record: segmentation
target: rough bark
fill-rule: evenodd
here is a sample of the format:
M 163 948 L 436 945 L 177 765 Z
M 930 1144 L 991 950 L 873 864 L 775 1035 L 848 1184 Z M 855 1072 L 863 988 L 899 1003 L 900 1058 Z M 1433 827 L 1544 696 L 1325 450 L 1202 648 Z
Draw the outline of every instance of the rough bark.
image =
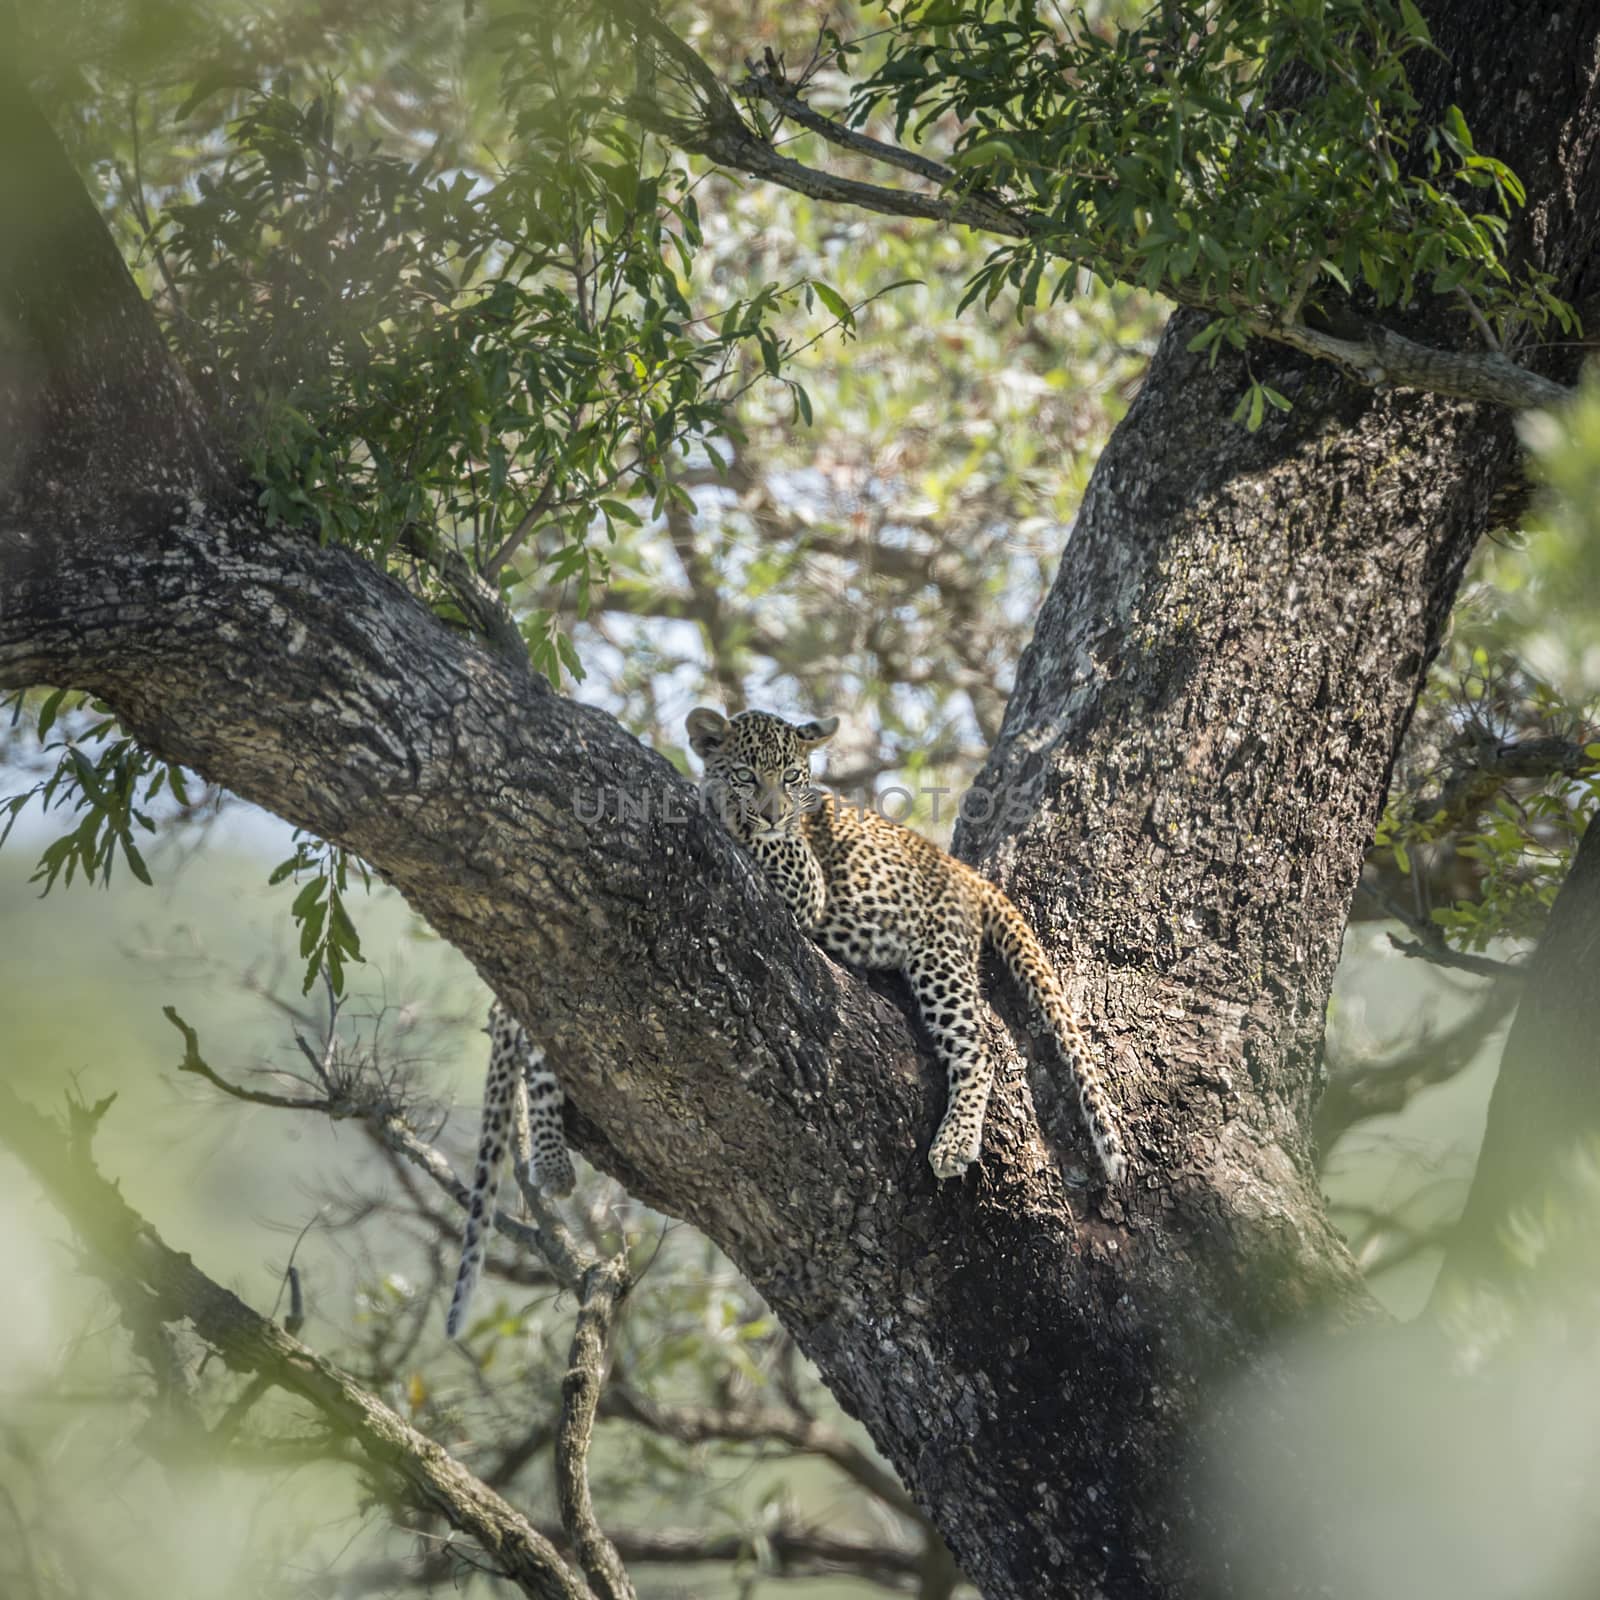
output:
M 731 843 L 695 811 L 685 782 L 601 713 L 556 696 L 523 669 L 461 640 L 355 556 L 261 527 L 247 507 L 206 489 L 205 451 L 174 450 L 172 492 L 129 507 L 116 440 L 89 426 L 84 354 L 133 319 L 125 273 L 110 317 L 64 331 L 36 310 L 8 404 L 39 423 L 0 505 L 0 684 L 50 682 L 94 689 L 151 747 L 365 857 L 518 1008 L 564 1075 L 580 1147 L 645 1201 L 702 1226 L 748 1274 L 893 1463 L 988 1597 L 1190 1595 L 1205 1581 L 1204 1550 L 1232 1542 L 1186 1447 L 1233 1374 L 1270 1378 L 1285 1329 L 1369 1319 L 1373 1309 L 1321 1209 L 1309 1143 L 1323 1009 L 1356 876 L 1400 737 L 1513 441 L 1505 416 L 1456 400 L 1371 393 L 1292 354 L 1257 355 L 1255 371 L 1296 403 L 1252 437 L 1227 425 L 1244 372 L 1187 355 L 1180 317 L 1096 473 L 981 787 L 1022 804 L 964 828 L 962 845 L 1030 910 L 1112 1067 L 1135 1155 L 1136 1180 L 1110 1199 L 1086 1185 L 1084 1143 L 1047 1073 L 1005 1072 L 974 1174 L 938 1190 L 924 1161 L 944 1090 L 886 983 L 869 987 L 807 945 Z M 1575 296 L 1600 214 L 1593 85 L 1600 16 L 1584 3 L 1543 9 L 1518 40 L 1472 34 L 1489 9 L 1471 0 L 1434 14 L 1457 76 L 1442 88 L 1527 179 L 1535 203 L 1524 243 Z M 42 249 L 1 256 L 0 305 L 17 320 L 33 275 L 53 269 Z M 144 395 L 145 437 L 189 440 L 181 387 Z M 86 248 L 99 223 L 82 195 L 52 249 Z M 70 478 L 48 470 L 42 451 L 74 425 Z

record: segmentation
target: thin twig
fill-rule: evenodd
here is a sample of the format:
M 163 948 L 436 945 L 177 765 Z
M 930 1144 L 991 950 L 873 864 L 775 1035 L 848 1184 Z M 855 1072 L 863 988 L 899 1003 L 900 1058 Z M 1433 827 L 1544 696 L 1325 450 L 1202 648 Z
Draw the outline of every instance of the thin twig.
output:
M 601 1402 L 602 1417 L 624 1419 L 689 1445 L 714 1440 L 777 1444 L 826 1459 L 862 1487 L 899 1513 L 922 1522 L 921 1512 L 894 1474 L 839 1432 L 800 1413 L 771 1408 L 732 1410 L 657 1404 L 621 1386 L 612 1385 Z
M 522 545 L 548 509 L 555 497 L 556 479 L 553 473 L 547 480 L 513 530 L 481 567 L 481 577 L 492 585 L 505 565 Z
M 1441 930 L 1433 923 L 1407 909 L 1389 895 L 1362 882 L 1357 891 L 1364 894 L 1386 914 L 1409 929 L 1415 937 L 1411 940 L 1403 940 L 1393 933 L 1389 935 L 1390 946 L 1408 957 L 1426 960 L 1435 965 L 1464 971 L 1488 978 L 1524 978 L 1527 965 L 1457 951 L 1448 945 Z
M 556 1437 L 555 1474 L 562 1523 L 585 1573 L 601 1600 L 636 1600 L 634 1588 L 616 1548 L 598 1524 L 592 1503 L 587 1466 L 597 1408 L 604 1381 L 609 1335 L 618 1304 L 631 1285 L 625 1256 L 592 1264 L 583 1277 L 568 1366 L 562 1385 L 562 1409 Z

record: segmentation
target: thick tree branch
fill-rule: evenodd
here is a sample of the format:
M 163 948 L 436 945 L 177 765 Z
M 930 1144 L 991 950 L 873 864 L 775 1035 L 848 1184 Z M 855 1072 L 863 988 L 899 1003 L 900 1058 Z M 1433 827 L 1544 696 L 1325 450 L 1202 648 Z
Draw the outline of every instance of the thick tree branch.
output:
M 132 1278 L 160 1303 L 162 1320 L 190 1319 L 197 1333 L 234 1369 L 261 1374 L 311 1405 L 341 1434 L 357 1443 L 374 1466 L 402 1486 L 409 1498 L 477 1541 L 521 1592 L 537 1600 L 585 1600 L 589 1592 L 565 1566 L 552 1544 L 508 1504 L 356 1382 L 202 1273 L 187 1256 L 171 1250 L 98 1171 L 83 1146 L 74 1148 L 63 1133 L 0 1082 L 0 1141 L 24 1163 L 106 1270 Z

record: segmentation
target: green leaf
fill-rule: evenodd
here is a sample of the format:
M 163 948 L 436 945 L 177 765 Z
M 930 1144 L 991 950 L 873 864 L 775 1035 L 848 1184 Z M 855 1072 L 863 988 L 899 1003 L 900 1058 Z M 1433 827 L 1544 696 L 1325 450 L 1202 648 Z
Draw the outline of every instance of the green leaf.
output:
M 855 325 L 854 313 L 844 298 L 838 292 L 823 281 L 814 279 L 810 281 L 810 286 L 831 314 L 847 328 L 853 329 Z
M 309 880 L 300 890 L 291 906 L 291 913 L 296 921 L 302 921 L 308 917 L 327 889 L 327 879 L 320 875 Z
M 140 882 L 148 886 L 153 886 L 153 881 L 141 854 L 128 836 L 124 833 L 120 838 L 121 847 L 129 868 Z
M 1426 44 L 1432 44 L 1431 33 L 1426 22 L 1412 0 L 1399 0 L 1400 9 L 1408 31 L 1416 38 Z
M 357 931 L 344 906 L 342 898 L 336 898 L 331 903 L 330 942 L 346 955 L 355 960 L 362 960 L 360 942 Z
M 564 632 L 556 635 L 555 644 L 559 658 L 575 681 L 583 681 L 586 675 L 577 651 L 569 637 Z
M 40 743 L 44 743 L 68 690 L 62 688 L 54 691 L 46 700 L 39 713 L 36 735 Z

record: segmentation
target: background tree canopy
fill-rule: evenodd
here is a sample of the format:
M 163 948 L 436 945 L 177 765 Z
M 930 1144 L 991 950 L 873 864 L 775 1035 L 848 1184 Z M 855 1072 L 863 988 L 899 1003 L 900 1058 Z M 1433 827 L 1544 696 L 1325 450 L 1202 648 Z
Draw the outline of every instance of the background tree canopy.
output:
M 26 1309 L 0 1386 L 0 1575 L 19 1594 L 399 1593 L 448 1585 L 527 1594 L 861 1594 L 984 1595 L 1262 1593 L 1505 1592 L 1566 1593 L 1591 1566 L 1596 1088 L 1592 971 L 1600 794 L 1600 395 L 1575 387 L 1597 291 L 1599 21 L 1575 1 L 1515 38 L 1472 2 L 769 5 L 76 3 L 0 11 L 0 685 L 6 686 L 3 1019 L 4 1258 Z M 980 1175 L 938 1191 L 923 1161 L 940 1094 L 893 981 L 861 982 L 811 952 L 716 831 L 673 812 L 684 713 L 703 702 L 844 717 L 825 779 L 948 842 L 1028 906 L 1109 1059 L 1139 1155 L 1128 1193 L 1095 1190 L 1060 1092 L 1010 1039 Z M 574 1204 L 508 1215 L 477 1324 L 453 1347 L 442 1331 L 488 982 L 550 1045 L 589 1172 Z M 955 822 L 965 791 L 1026 803 Z M 1532 1437 L 1540 1469 L 1499 1481 Z

